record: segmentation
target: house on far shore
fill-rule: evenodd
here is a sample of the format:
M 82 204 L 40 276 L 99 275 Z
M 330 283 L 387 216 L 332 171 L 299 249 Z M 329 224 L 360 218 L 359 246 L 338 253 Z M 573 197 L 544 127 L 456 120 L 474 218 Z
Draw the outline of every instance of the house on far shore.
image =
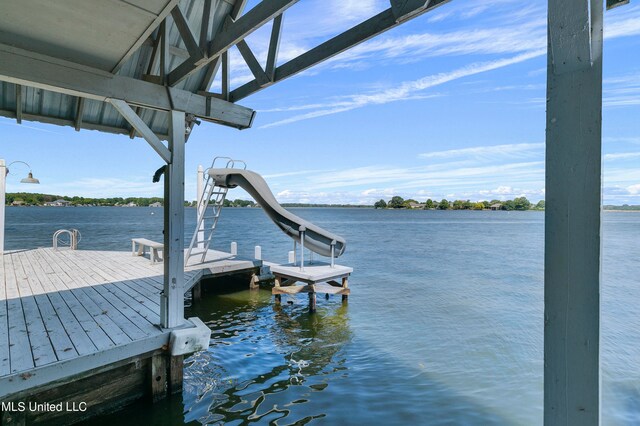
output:
M 124 207 L 138 207 L 138 205 L 134 202 L 133 201 L 126 204 L 122 206 Z
M 67 207 L 71 205 L 71 202 L 66 200 L 60 199 L 50 202 L 46 202 L 45 201 L 44 206 L 51 207 Z
M 25 202 L 21 200 L 15 200 L 10 204 L 13 206 L 21 206 L 25 205 Z
M 502 204 L 501 203 L 497 203 L 492 205 L 491 204 L 490 209 L 493 211 L 501 210 L 502 206 Z
M 419 203 L 412 201 L 410 202 L 409 203 L 409 208 L 414 209 L 424 209 L 425 205 L 424 203 Z
M 150 204 L 149 203 L 149 207 L 151 207 L 158 208 L 163 206 L 161 202 L 155 202 Z

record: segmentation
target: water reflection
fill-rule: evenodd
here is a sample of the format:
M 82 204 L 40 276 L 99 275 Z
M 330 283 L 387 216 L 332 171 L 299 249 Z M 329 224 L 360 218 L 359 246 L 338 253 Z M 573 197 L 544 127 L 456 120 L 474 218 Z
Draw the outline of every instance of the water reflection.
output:
M 304 424 L 316 418 L 323 418 L 327 413 L 309 406 L 311 394 L 326 390 L 334 379 L 345 373 L 346 357 L 342 347 L 353 338 L 349 326 L 348 307 L 337 298 L 327 301 L 319 299 L 317 312 L 309 315 L 306 295 L 287 298 L 279 305 L 272 303 L 270 291 L 247 291 L 210 296 L 190 307 L 188 314 L 208 319 L 207 324 L 212 330 L 212 338 L 209 350 L 192 356 L 186 361 L 184 398 L 186 422 L 240 424 L 257 421 L 261 423 Z

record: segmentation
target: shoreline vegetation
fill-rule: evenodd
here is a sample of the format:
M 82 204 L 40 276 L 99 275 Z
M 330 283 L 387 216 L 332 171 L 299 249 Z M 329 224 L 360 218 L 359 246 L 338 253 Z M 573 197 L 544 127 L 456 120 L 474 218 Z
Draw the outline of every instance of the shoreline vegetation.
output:
M 419 202 L 413 199 L 406 200 L 399 196 L 395 196 L 387 201 L 381 199 L 372 205 L 350 204 L 281 203 L 283 207 L 292 208 L 364 208 L 418 210 L 478 210 L 529 211 L 542 211 L 546 208 L 544 199 L 534 204 L 525 197 L 519 197 L 512 200 L 501 200 L 481 201 L 459 200 L 450 201 L 445 199 L 439 201 L 428 199 L 424 202 Z M 97 198 L 61 196 L 48 194 L 26 193 L 6 193 L 6 206 L 41 206 L 64 207 L 70 206 L 77 207 L 101 206 L 118 207 L 162 207 L 163 197 L 127 197 Z M 225 199 L 224 207 L 261 207 L 253 201 L 238 199 L 233 200 Z M 640 205 L 625 205 L 604 205 L 603 209 L 609 211 L 640 211 Z M 185 201 L 185 207 L 196 207 L 196 201 Z

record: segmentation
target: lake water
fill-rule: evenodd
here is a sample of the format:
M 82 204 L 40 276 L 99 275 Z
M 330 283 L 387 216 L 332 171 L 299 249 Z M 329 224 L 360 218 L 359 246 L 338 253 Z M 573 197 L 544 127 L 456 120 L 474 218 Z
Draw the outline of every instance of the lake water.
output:
M 275 306 L 268 290 L 231 292 L 209 296 L 186 312 L 201 317 L 213 330 L 210 349 L 186 359 L 184 393 L 154 405 L 141 402 L 119 413 L 90 423 L 107 425 L 253 423 L 296 424 L 490 424 L 533 425 L 542 423 L 543 387 L 543 267 L 544 213 L 534 212 L 404 211 L 361 209 L 292 209 L 296 214 L 347 238 L 347 252 L 338 262 L 356 269 L 350 281 L 352 294 L 346 306 L 339 299 L 318 297 L 318 312 L 311 316 L 307 311 L 307 297 L 285 298 L 281 307 Z M 640 213 L 605 213 L 603 224 L 602 339 L 602 416 L 604 425 L 640 424 Z M 129 250 L 131 236 L 162 239 L 162 208 L 7 208 L 7 249 L 51 246 L 51 234 L 59 228 L 77 227 L 82 233 L 81 249 Z M 215 248 L 227 249 L 231 241 L 239 241 L 239 255 L 252 255 L 254 245 L 260 244 L 266 260 L 285 261 L 292 242 L 277 230 L 260 209 L 224 209 Z M 187 209 L 187 230 L 195 227 L 195 209 Z

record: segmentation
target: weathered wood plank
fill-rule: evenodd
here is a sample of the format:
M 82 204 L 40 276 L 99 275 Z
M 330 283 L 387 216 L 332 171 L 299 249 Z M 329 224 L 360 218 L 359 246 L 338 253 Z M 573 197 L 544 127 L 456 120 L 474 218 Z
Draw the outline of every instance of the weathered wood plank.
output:
M 150 389 L 153 402 L 156 402 L 166 397 L 167 391 L 167 370 L 166 355 L 162 354 L 153 356 L 151 361 L 150 382 Z
M 11 256 L 15 276 L 20 294 L 25 317 L 26 324 L 34 362 L 36 366 L 47 364 L 58 360 L 46 329 L 45 324 L 38 307 L 28 279 L 17 254 L 12 254 Z
M 97 349 L 64 300 L 60 293 L 51 282 L 49 277 L 52 272 L 46 273 L 46 269 L 43 269 L 36 258 L 36 251 L 24 251 L 21 260 L 29 262 L 23 266 L 30 271 L 29 278 L 39 280 L 44 287 L 50 289 L 47 294 L 52 306 L 54 307 L 56 316 L 59 318 L 63 328 L 50 330 L 50 336 L 59 360 L 76 357 L 79 354 L 87 354 L 97 351 Z M 65 332 L 72 343 L 72 346 L 63 347 L 69 342 L 64 337 Z
M 138 278 L 137 275 L 147 274 L 146 269 L 141 270 L 132 265 L 128 260 L 124 260 L 115 264 L 108 262 L 102 262 L 100 265 L 105 271 L 114 276 L 125 285 L 120 287 L 140 303 L 150 304 L 157 307 L 155 312 L 159 312 L 160 294 L 162 287 L 162 283 L 144 278 Z M 97 262 L 100 260 L 100 254 L 93 252 L 85 254 L 88 258 Z M 145 261 L 144 265 L 149 265 Z
M 68 276 L 59 262 L 47 255 L 49 252 L 43 252 L 43 261 L 49 261 L 55 273 L 51 275 L 53 281 L 61 288 L 64 284 L 76 298 L 67 298 L 67 303 L 76 316 L 78 320 L 97 348 L 101 350 L 130 341 L 126 334 L 119 329 L 112 319 L 108 317 L 89 295 L 81 289 L 75 288 L 76 282 Z
M 121 311 L 121 302 L 108 291 L 103 288 L 109 281 L 99 276 L 93 269 L 93 264 L 79 262 L 79 259 L 69 259 L 78 252 L 71 253 L 72 252 L 56 252 L 59 257 L 58 261 L 63 263 L 67 266 L 68 270 L 73 271 L 71 277 L 81 289 L 85 291 L 100 308 L 103 314 L 109 317 L 118 327 L 105 330 L 109 335 L 119 335 L 118 328 L 133 340 L 145 337 L 150 333 L 142 329 L 126 314 Z
M 10 362 L 11 372 L 20 372 L 34 367 L 34 363 L 29 340 L 28 333 L 14 271 L 10 256 L 8 257 L 10 262 L 5 269 L 5 278 L 8 316 L 7 315 L 8 324 L 9 342 Z
M 159 323 L 159 313 L 135 299 L 122 290 L 121 287 L 129 289 L 123 282 L 123 281 L 104 270 L 103 266 L 106 262 L 99 264 L 86 265 L 85 269 L 90 268 L 105 279 L 105 284 L 93 287 L 112 303 L 118 310 L 147 334 L 157 332 L 157 330 L 153 325 Z M 148 323 L 142 320 L 142 318 L 146 319 Z
M 8 318 L 5 281 L 5 258 L 9 255 L 0 253 L 0 377 L 10 372 L 9 334 L 8 329 Z

